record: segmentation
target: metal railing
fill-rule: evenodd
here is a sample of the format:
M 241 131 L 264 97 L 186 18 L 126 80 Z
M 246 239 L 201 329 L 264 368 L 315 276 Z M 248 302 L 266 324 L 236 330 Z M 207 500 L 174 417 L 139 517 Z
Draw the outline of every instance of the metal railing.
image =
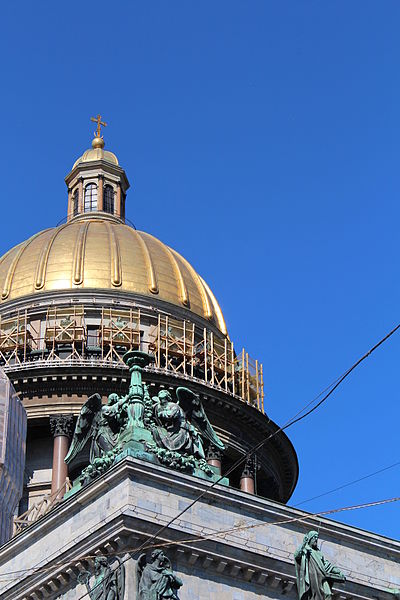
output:
M 33 505 L 21 515 L 13 518 L 13 537 L 23 531 L 27 527 L 48 513 L 58 504 L 62 501 L 62 496 L 73 487 L 69 478 L 67 478 L 60 488 L 51 494 L 44 496 L 40 501 Z

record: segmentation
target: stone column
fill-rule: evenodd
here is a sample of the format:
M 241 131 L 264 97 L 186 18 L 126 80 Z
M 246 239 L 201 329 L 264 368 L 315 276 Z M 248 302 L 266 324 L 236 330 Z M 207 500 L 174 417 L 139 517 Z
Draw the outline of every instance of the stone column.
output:
M 247 458 L 245 464 L 240 480 L 240 490 L 248 493 L 255 494 L 255 459 L 253 455 Z
M 79 197 L 78 198 L 78 214 L 82 214 L 84 211 L 84 207 L 83 188 L 83 178 L 80 177 L 78 180 Z
M 72 216 L 73 211 L 72 208 L 72 192 L 71 188 L 68 188 L 68 199 L 67 216 L 67 220 L 70 220 Z
M 121 185 L 119 184 L 117 185 L 116 200 L 116 204 L 115 213 L 118 217 L 122 218 L 122 196 Z
M 221 476 L 222 468 L 222 457 L 223 455 L 221 451 L 217 449 L 210 446 L 208 449 L 206 458 L 208 464 L 217 468 L 217 474 Z
M 99 175 L 98 178 L 98 187 L 97 206 L 97 210 L 99 211 L 103 211 L 104 201 L 104 179 L 103 175 Z
M 59 490 L 65 481 L 68 475 L 68 468 L 64 460 L 68 452 L 70 438 L 72 433 L 73 425 L 73 415 L 55 415 L 50 417 L 50 428 L 54 437 L 53 452 L 52 480 L 51 489 L 52 494 Z M 66 491 L 61 490 L 57 497 L 61 499 Z

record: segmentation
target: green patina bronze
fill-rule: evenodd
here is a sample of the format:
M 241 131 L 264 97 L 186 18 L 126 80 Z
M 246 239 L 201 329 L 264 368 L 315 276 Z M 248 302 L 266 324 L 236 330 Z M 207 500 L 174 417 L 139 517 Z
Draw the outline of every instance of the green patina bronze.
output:
M 132 456 L 152 462 L 163 464 L 171 468 L 186 472 L 215 481 L 217 477 L 214 468 L 209 465 L 205 459 L 205 447 L 224 451 L 224 445 L 213 430 L 198 396 L 186 387 L 177 387 L 175 400 L 168 390 L 161 390 L 157 396 L 151 397 L 146 384 L 142 381 L 143 370 L 152 360 L 148 354 L 138 351 L 128 351 L 123 358 L 131 374 L 128 394 L 120 397 L 115 393 L 109 395 L 107 404 L 102 406 L 101 397 L 97 394 L 92 395 L 84 404 L 79 415 L 70 449 L 65 461 L 72 469 L 76 465 L 86 464 L 69 495 L 109 469 L 114 464 L 126 456 Z
M 173 572 L 171 563 L 169 559 L 162 550 L 158 549 L 152 552 L 149 560 L 147 560 L 146 555 L 142 554 L 139 558 L 137 564 L 137 596 L 138 600 L 179 600 L 178 591 L 183 584 L 182 580 Z
M 94 564 L 94 574 L 87 570 L 82 571 L 78 576 L 78 582 L 86 586 L 90 600 L 124 600 L 125 592 L 125 568 L 121 560 L 117 557 L 110 560 L 104 556 L 95 557 Z
M 318 547 L 318 532 L 314 531 L 310 531 L 304 538 L 302 544 L 294 554 L 296 570 L 297 585 L 299 600 L 330 600 L 332 596 L 331 585 L 333 581 L 344 582 L 346 578 L 340 570 L 325 559 Z

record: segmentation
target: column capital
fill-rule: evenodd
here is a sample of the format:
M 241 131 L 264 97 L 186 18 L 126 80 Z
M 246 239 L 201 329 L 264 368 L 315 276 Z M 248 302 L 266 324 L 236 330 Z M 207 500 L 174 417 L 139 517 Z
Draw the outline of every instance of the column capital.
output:
M 254 479 L 255 475 L 256 465 L 255 457 L 253 453 L 251 455 L 247 457 L 244 466 L 241 476 L 241 478 L 249 477 Z
M 65 436 L 71 438 L 73 429 L 73 415 L 50 415 L 50 426 L 51 432 L 54 437 Z
M 214 447 L 210 445 L 207 450 L 206 456 L 206 460 L 217 460 L 221 461 L 223 457 L 223 452 L 217 448 Z

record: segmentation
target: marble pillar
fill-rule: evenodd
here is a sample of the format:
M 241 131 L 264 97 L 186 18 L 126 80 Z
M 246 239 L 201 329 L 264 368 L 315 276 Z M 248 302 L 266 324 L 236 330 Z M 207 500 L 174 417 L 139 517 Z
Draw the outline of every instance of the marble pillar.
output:
M 251 494 L 255 494 L 255 457 L 252 455 L 246 459 L 240 480 L 240 490 Z
M 207 459 L 207 463 L 212 466 L 217 468 L 217 472 L 220 476 L 221 475 L 222 471 L 222 457 L 223 455 L 221 451 L 215 448 L 209 447 L 206 458 Z
M 50 428 L 54 437 L 53 450 L 52 480 L 51 487 L 51 495 L 60 490 L 57 497 L 62 498 L 65 492 L 65 491 L 62 487 L 68 475 L 68 468 L 64 460 L 68 452 L 70 440 L 73 429 L 73 415 L 52 415 L 50 418 Z

